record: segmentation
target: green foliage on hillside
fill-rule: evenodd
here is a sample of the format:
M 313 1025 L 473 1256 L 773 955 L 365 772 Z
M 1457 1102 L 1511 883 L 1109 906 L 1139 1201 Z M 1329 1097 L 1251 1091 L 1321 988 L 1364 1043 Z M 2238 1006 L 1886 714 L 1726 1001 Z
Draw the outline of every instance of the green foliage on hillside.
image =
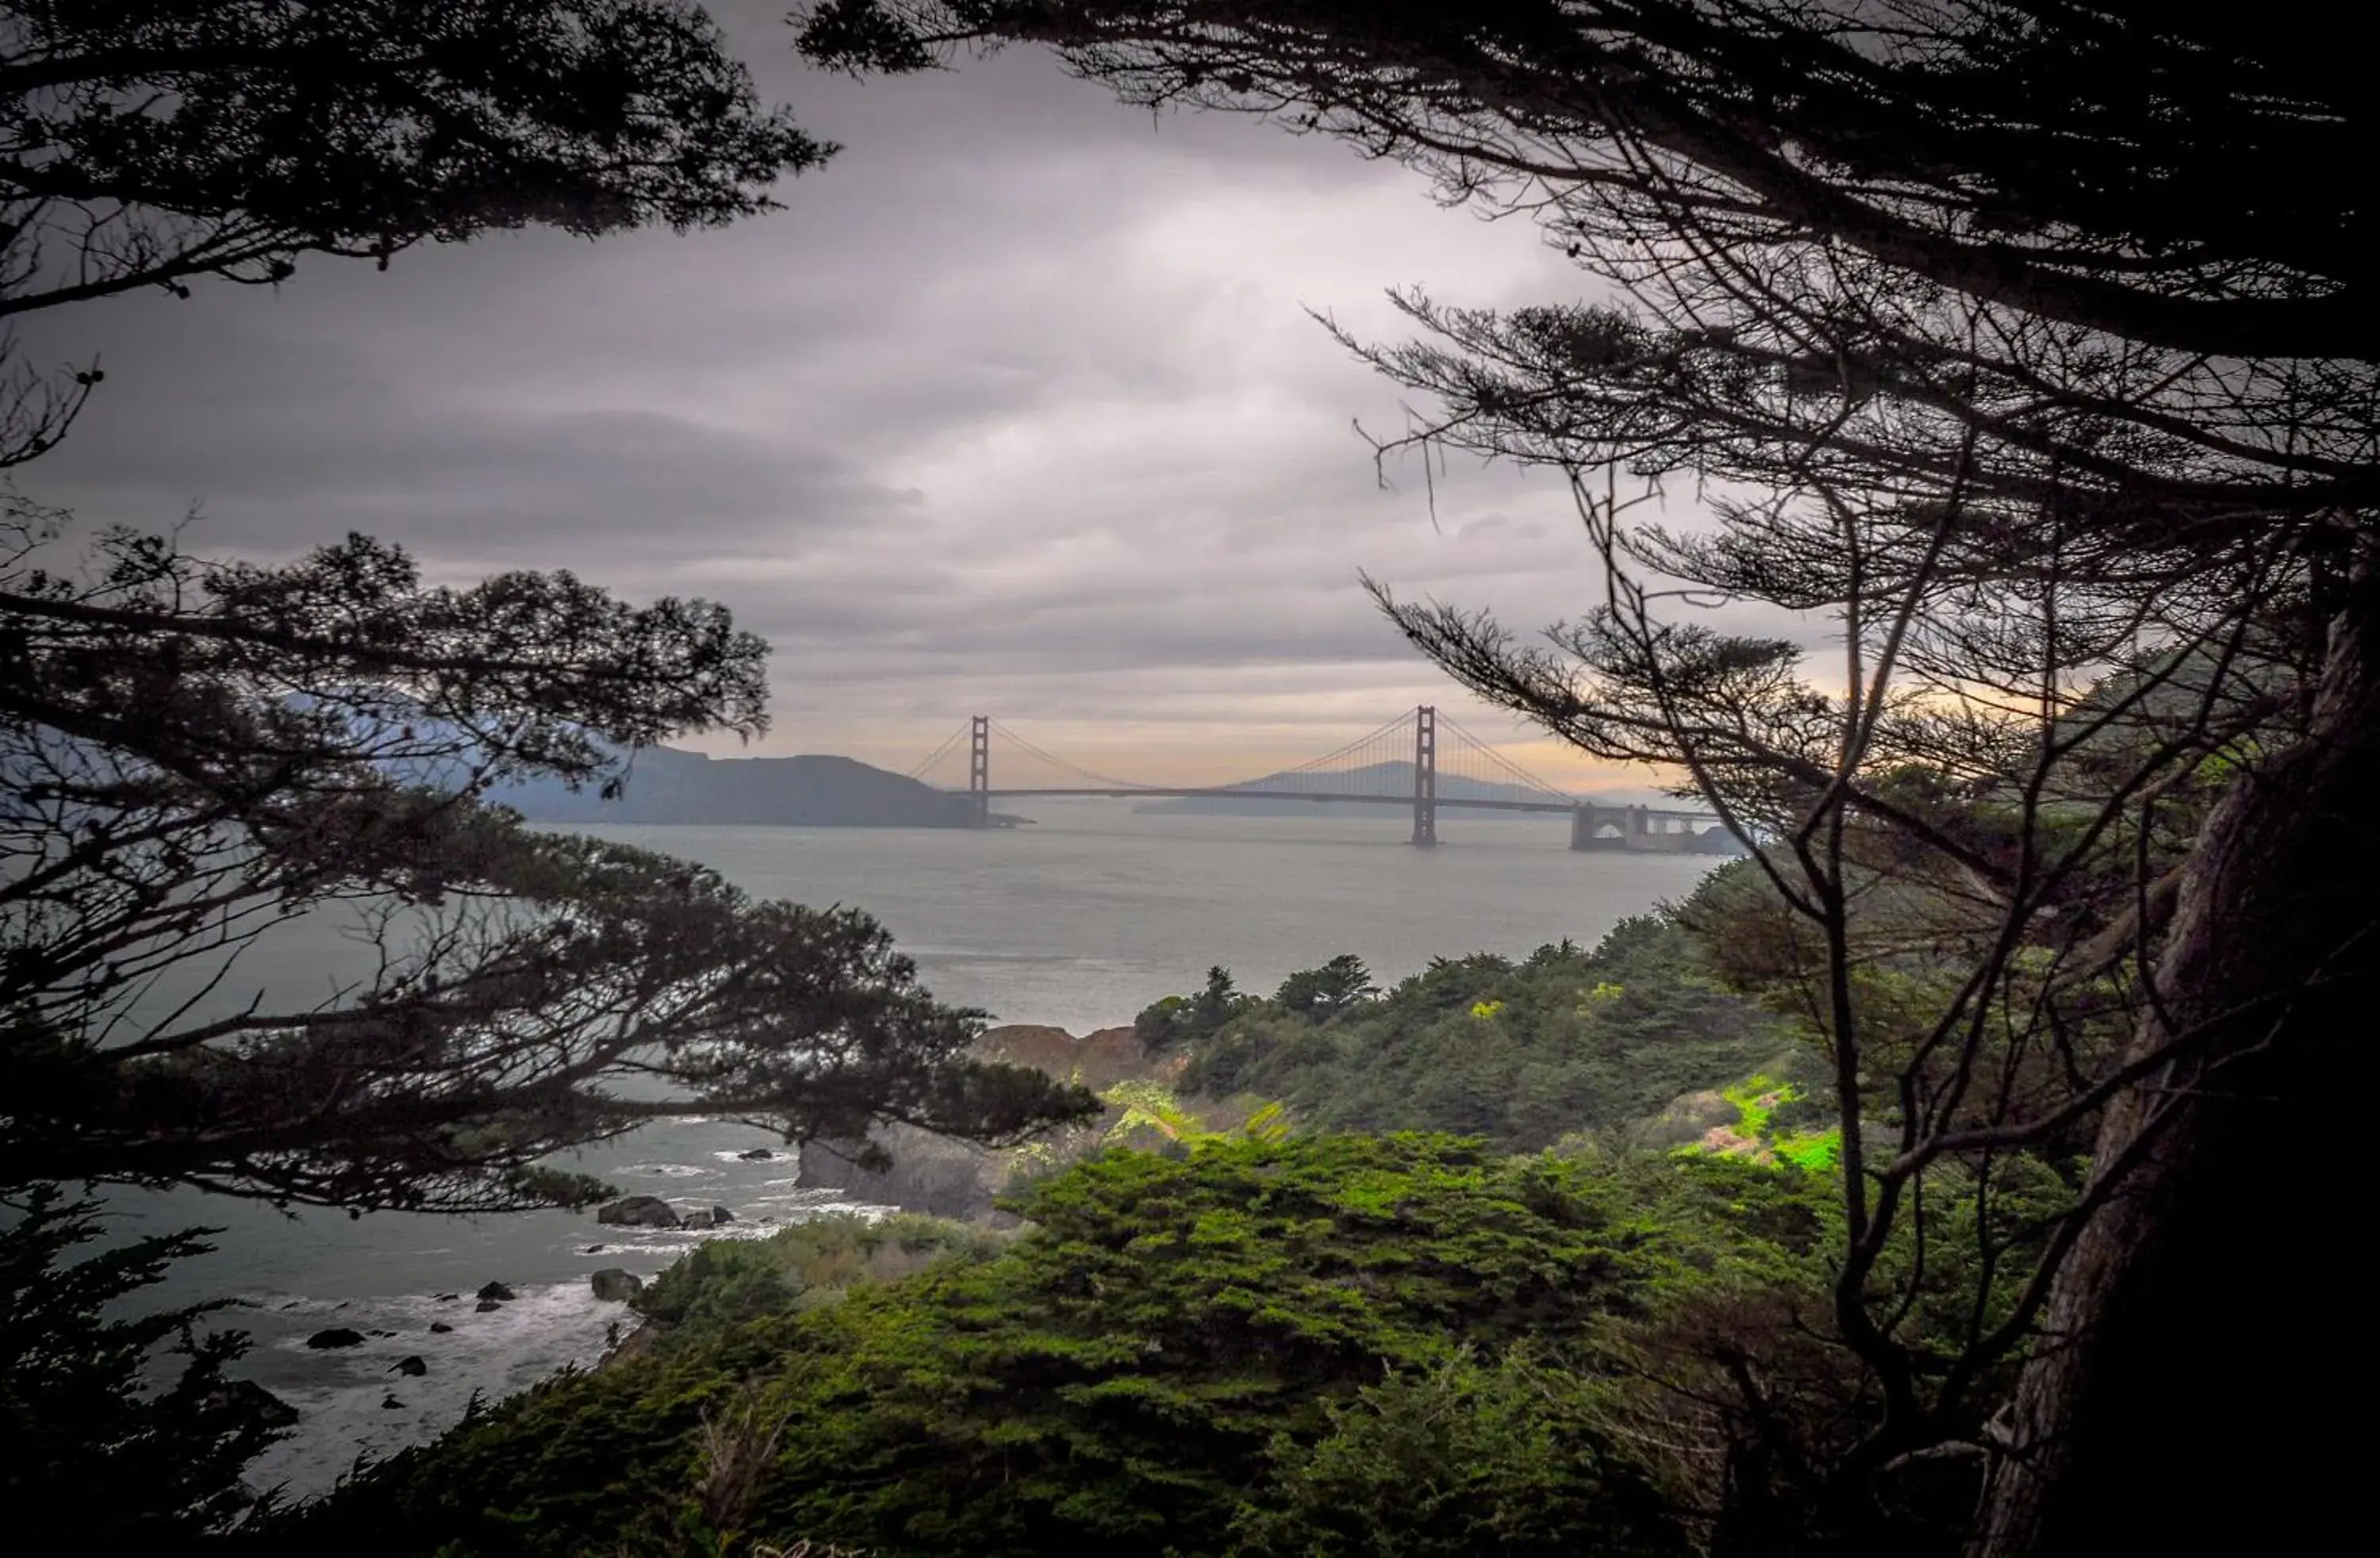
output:
M 1138 1014 L 1135 1025 L 1135 1035 L 1154 1053 L 1190 1040 L 1202 1039 L 1217 1031 L 1251 1004 L 1251 998 L 1237 991 L 1230 972 L 1219 965 L 1210 967 L 1205 986 L 1195 995 L 1163 997 Z
M 1667 1521 L 1645 1508 L 1618 1507 L 1611 1497 L 1613 1456 L 1599 1421 L 1597 1382 L 1523 1345 L 1490 1361 L 1466 1347 L 1425 1369 L 1402 1371 L 1328 1407 L 1330 1431 L 1311 1447 L 1283 1442 L 1277 1458 L 1279 1501 L 1253 1511 L 1245 1523 L 1251 1551 L 1311 1558 L 1397 1558 L 1527 1552 L 1618 1554 L 1670 1550 Z
M 880 1219 L 834 1214 L 798 1223 L 757 1239 L 717 1239 L 701 1245 L 670 1267 L 631 1300 L 631 1308 L 667 1336 L 692 1333 L 808 1304 L 839 1300 L 855 1285 L 906 1276 L 946 1258 L 981 1259 L 997 1251 L 1005 1240 L 989 1230 L 946 1219 L 906 1213 Z
M 660 1284 L 669 1305 L 694 1319 L 666 1345 L 602 1371 L 562 1377 L 387 1465 L 284 1529 L 292 1550 L 559 1558 L 624 1536 L 629 1551 L 687 1552 L 688 1523 L 743 1540 L 834 1542 L 877 1554 L 969 1558 L 1095 1551 L 1244 1556 L 1374 1550 L 1356 1525 L 1316 1549 L 1308 1516 L 1350 1488 L 1394 1489 L 1415 1521 L 1399 1553 L 1569 1553 L 1583 1528 L 1605 1532 L 1598 1552 L 1682 1552 L 1642 1475 L 1595 1428 L 1583 1384 L 1546 1409 L 1539 1349 L 1588 1350 L 1600 1325 L 1642 1314 L 1691 1269 L 1602 1167 L 1545 1156 L 1510 1161 L 1444 1137 L 1214 1138 L 1182 1158 L 1111 1151 L 1039 1186 L 1022 1208 L 1034 1225 L 993 1255 L 973 1248 L 892 1285 L 854 1285 L 845 1298 L 731 1321 L 700 1290 L 741 1284 L 743 1255 Z M 720 1507 L 722 1423 L 741 1423 L 746 1455 L 767 1451 L 738 1507 Z M 1408 1464 L 1439 1439 L 1471 1457 L 1434 1483 L 1411 1479 Z M 1470 1420 L 1446 1421 L 1448 1404 L 1468 1404 Z
M 1439 1130 L 1477 1137 L 1501 1150 L 1536 1150 L 1580 1129 L 1610 1129 L 1653 1114 L 1680 1094 L 1725 1085 L 1789 1056 L 1795 1044 L 1783 1022 L 1722 987 L 1695 936 L 1666 914 L 1625 919 L 1591 953 L 1568 943 L 1545 946 L 1520 964 L 1488 953 L 1439 960 L 1383 994 L 1371 993 L 1361 964 L 1351 957 L 1290 977 L 1273 1001 L 1245 1003 L 1208 1033 L 1189 1035 L 1182 1090 L 1213 1097 L 1246 1092 L 1281 1101 L 1310 1127 L 1365 1131 Z

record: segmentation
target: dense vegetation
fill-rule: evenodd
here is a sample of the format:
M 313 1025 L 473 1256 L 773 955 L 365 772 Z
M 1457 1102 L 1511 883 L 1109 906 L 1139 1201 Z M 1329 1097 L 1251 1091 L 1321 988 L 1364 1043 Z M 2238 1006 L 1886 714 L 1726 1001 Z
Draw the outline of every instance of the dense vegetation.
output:
M 1182 1157 L 1117 1150 L 1042 1184 L 1022 1207 L 1033 1226 L 994 1253 L 920 1225 L 891 1240 L 961 1245 L 955 1257 L 898 1284 L 856 1286 L 840 1302 L 782 1301 L 749 1319 L 679 1324 L 643 1357 L 547 1384 L 383 1469 L 290 1529 L 293 1541 L 357 1552 L 571 1554 L 614 1529 L 664 1552 L 699 1528 L 722 1538 L 826 1540 L 881 1554 L 1034 1554 L 1109 1549 L 1159 1553 L 1378 1552 L 1363 1535 L 1386 1492 L 1421 1504 L 1397 1552 L 1569 1552 L 1586 1530 L 1609 1552 L 1680 1551 L 1681 1536 L 1639 1471 L 1597 1429 L 1584 1376 L 1554 1374 L 1543 1359 L 1590 1345 L 1599 1321 L 1642 1315 L 1685 1269 L 1675 1243 L 1646 1223 L 1612 1174 L 1553 1157 L 1507 1160 L 1452 1138 L 1410 1136 L 1220 1140 Z M 722 1466 L 757 1454 L 766 1464 L 741 1505 L 719 1501 Z M 710 1275 L 749 1295 L 766 1249 L 729 1257 Z M 674 1313 L 700 1310 L 690 1272 L 655 1289 Z M 1343 1536 L 1308 1539 L 1326 1506 Z M 1461 1423 L 1443 1420 L 1450 1403 L 1475 1403 Z
M 1626 919 L 1590 953 L 1569 942 L 1544 946 L 1520 964 L 1489 953 L 1439 959 L 1383 994 L 1371 992 L 1361 964 L 1350 957 L 1292 976 L 1270 1001 L 1233 998 L 1220 970 L 1197 996 L 1170 998 L 1145 1011 L 1137 1025 L 1145 1038 L 1187 1050 L 1183 1090 L 1213 1097 L 1249 1092 L 1282 1101 L 1298 1119 L 1315 1127 L 1376 1132 L 1423 1128 L 1478 1137 L 1496 1149 L 1518 1152 L 1549 1146 L 1574 1130 L 1611 1130 L 1650 1115 L 1679 1096 L 1791 1063 L 1796 1048 L 1781 1022 L 1720 985 L 1696 939 L 1666 913 Z
M 1681 915 L 1628 920 L 1591 953 L 1556 944 L 1518 964 L 1486 955 L 1444 960 L 1382 994 L 1354 957 L 1294 975 L 1268 1001 L 1239 995 L 1220 969 L 1201 993 L 1152 1005 L 1140 1025 L 1184 1089 L 1127 1083 L 1133 1102 L 1080 1160 L 1020 1177 L 1013 1234 L 930 1218 L 827 1219 L 692 1253 L 636 1300 L 647 1326 L 601 1370 L 563 1376 L 368 1474 L 322 1504 L 273 1522 L 268 1539 L 304 1552 L 531 1558 L 595 1552 L 754 1554 L 804 1541 L 888 1557 L 978 1558 L 1101 1550 L 1193 1555 L 1650 1553 L 1728 1551 L 1748 1524 L 1802 1531 L 1811 1553 L 1949 1552 L 1974 1496 L 1970 1464 L 1921 1462 L 1876 1475 L 1854 1506 L 1828 1470 L 1866 1440 L 1889 1404 L 1835 1333 L 1828 1252 L 1842 1236 L 1835 1135 L 1798 1102 L 1803 1030 L 1726 991 Z M 1906 1333 L 1935 1368 L 1957 1368 L 1964 1337 L 2010 1311 L 2018 1249 L 2065 1182 L 2042 1165 L 1978 1192 L 1942 1177 L 1927 1249 L 1903 1235 L 1879 1261 L 1878 1281 L 1906 1294 Z M 1664 1136 L 1680 1092 L 1717 1109 Z M 1249 1088 L 1276 1085 L 1293 1105 L 1246 1112 Z M 1979 1435 L 1977 1392 L 1945 1431 Z

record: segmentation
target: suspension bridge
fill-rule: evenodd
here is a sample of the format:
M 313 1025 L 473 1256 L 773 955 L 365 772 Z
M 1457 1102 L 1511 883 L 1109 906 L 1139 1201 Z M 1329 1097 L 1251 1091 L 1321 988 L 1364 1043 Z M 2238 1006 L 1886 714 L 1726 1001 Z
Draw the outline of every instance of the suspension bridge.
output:
M 909 776 L 956 794 L 962 756 L 965 765 L 964 790 L 974 826 L 1000 826 L 994 800 L 1046 797 L 1178 797 L 1341 802 L 1410 808 L 1413 846 L 1436 846 L 1439 813 L 1447 809 L 1569 815 L 1572 849 L 1670 853 L 1735 852 L 1713 815 L 1702 810 L 1604 804 L 1565 793 L 1533 774 L 1431 706 L 1423 705 L 1310 761 L 1257 777 L 1228 784 L 1187 785 L 1116 778 L 1052 754 L 991 716 L 977 714 L 909 771 Z M 1023 782 L 1006 778 L 1012 768 L 1023 771 Z M 1002 781 L 994 783 L 996 750 Z

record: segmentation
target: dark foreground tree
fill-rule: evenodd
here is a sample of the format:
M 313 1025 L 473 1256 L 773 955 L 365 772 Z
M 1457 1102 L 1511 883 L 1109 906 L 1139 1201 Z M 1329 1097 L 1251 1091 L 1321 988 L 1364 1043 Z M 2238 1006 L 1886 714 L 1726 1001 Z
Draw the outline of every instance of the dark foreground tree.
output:
M 596 839 L 537 833 L 478 797 L 493 784 L 537 773 L 581 785 L 617 783 L 626 752 L 679 730 L 761 728 L 761 645 L 709 603 L 668 600 L 634 609 L 565 575 L 509 574 L 466 590 L 425 588 L 403 553 L 357 537 L 282 566 L 202 564 L 154 537 L 108 536 L 90 572 L 45 572 L 37 537 L 22 535 L 0 566 L 0 1037 L 11 1088 L 0 1131 L 0 1179 L 176 1184 L 346 1209 L 487 1211 L 583 1202 L 601 1187 L 538 1166 L 543 1157 L 674 1114 L 727 1114 L 804 1138 L 863 1137 L 880 1120 L 1002 1142 L 1095 1106 L 1036 1074 L 967 1060 L 981 1016 L 934 1004 L 880 929 L 857 911 L 751 902 L 711 870 Z M 370 955 L 343 989 L 293 1006 L 240 998 L 240 954 L 277 924 L 346 915 Z
M 1368 355 L 1439 407 L 1419 441 L 1561 468 L 1610 566 L 1604 610 L 1530 652 L 1480 616 L 1409 607 L 1400 620 L 1450 670 L 1601 752 L 1672 761 L 1765 841 L 1777 890 L 1811 937 L 1812 1021 L 1833 1049 L 1845 1135 L 1847 1251 L 1835 1322 L 1893 1396 L 1874 1464 L 1941 1449 L 1943 1392 L 1973 1382 L 1995 1345 L 2031 1348 L 2024 1382 L 1994 1430 L 1983 1543 L 1996 1554 L 2205 1544 L 2349 1517 L 2346 1442 L 2289 1401 L 2358 1329 L 2328 1272 L 2328 1190 L 2359 1172 L 2330 1116 L 2365 1068 L 2380 860 L 2380 560 L 2369 202 L 2339 170 L 2369 160 L 2368 96 L 2316 18 L 2010 0 L 1874 6 L 1824 0 L 1511 0 L 1474 6 L 1302 0 L 973 0 L 911 6 L 842 2 L 808 15 L 804 47 L 834 63 L 914 70 L 963 43 L 1042 42 L 1133 101 L 1256 110 L 1417 165 L 1446 193 L 1526 212 L 1633 306 L 1473 313 L 1405 298 L 1435 342 Z M 2067 1216 L 2009 1245 L 2039 1270 L 2021 1312 L 1990 1318 L 1949 1370 L 1895 1351 L 1896 1296 L 1865 1287 L 1870 1258 L 1946 1159 L 1988 1195 L 1994 1162 L 2095 1129 Z M 1699 631 L 1665 587 L 1835 616 L 1843 666 L 1807 686 L 1790 646 Z M 1609 472 L 1715 482 L 1717 533 L 1671 537 L 1626 517 Z
M 684 0 L 219 0 L 200 6 L 169 0 L 14 0 L 0 6 L 0 319 L 144 287 L 186 292 L 197 277 L 273 284 L 309 252 L 387 260 L 413 245 L 537 224 L 590 237 L 646 225 L 709 227 L 771 208 L 774 181 L 820 163 L 833 151 L 763 103 L 705 12 Z M 21 369 L 8 379 L 10 414 L 0 425 L 0 468 L 37 454 L 62 434 L 91 383 Z
M 74 1249 L 101 1236 L 96 1205 L 63 1202 L 55 1187 L 40 1186 L 0 1204 L 0 1491 L 18 1510 L 47 1512 L 50 1528 L 70 1523 L 80 1545 L 91 1552 L 174 1551 L 247 1506 L 237 1480 L 244 1466 L 276 1438 L 294 1414 L 260 1388 L 227 1379 L 222 1370 L 246 1349 L 244 1337 L 200 1330 L 209 1304 L 127 1317 L 108 1313 L 112 1306 L 160 1280 L 168 1262 L 209 1252 L 199 1231 L 144 1238 L 71 1260 Z

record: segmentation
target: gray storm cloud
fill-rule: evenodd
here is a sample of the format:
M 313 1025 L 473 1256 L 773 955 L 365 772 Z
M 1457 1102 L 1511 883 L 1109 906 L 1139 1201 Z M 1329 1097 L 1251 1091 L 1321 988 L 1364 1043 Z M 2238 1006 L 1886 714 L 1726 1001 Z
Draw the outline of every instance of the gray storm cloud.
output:
M 1402 645 L 1357 588 L 1357 570 L 1535 624 L 1589 605 L 1593 576 L 1564 493 L 1552 481 L 1458 465 L 1424 483 L 1418 466 L 1390 467 L 1385 491 L 1353 425 L 1402 427 L 1396 395 L 1335 346 L 1305 310 L 1324 308 L 1361 334 L 1397 335 L 1382 289 L 1414 282 L 1471 305 L 1575 298 L 1583 280 L 1526 227 L 1438 208 L 1415 176 L 1245 120 L 1136 116 L 1033 55 L 1008 55 L 945 77 L 859 84 L 802 72 L 770 14 L 730 12 L 764 81 L 846 152 L 783 191 L 787 211 L 726 232 L 583 241 L 531 233 L 401 257 L 390 272 L 318 261 L 273 293 L 209 286 L 189 302 L 146 296 L 39 318 L 23 336 L 33 359 L 105 360 L 107 386 L 70 441 L 19 484 L 92 524 L 164 527 L 198 505 L 188 544 L 206 553 L 282 555 L 357 529 L 407 543 L 439 576 L 560 566 L 629 594 L 704 593 L 772 640 L 779 723 L 765 750 L 837 750 L 892 763 L 978 709 L 1024 727 L 1132 727 L 1152 762 L 1244 763 L 1320 749 L 1420 699 L 1466 705 Z

